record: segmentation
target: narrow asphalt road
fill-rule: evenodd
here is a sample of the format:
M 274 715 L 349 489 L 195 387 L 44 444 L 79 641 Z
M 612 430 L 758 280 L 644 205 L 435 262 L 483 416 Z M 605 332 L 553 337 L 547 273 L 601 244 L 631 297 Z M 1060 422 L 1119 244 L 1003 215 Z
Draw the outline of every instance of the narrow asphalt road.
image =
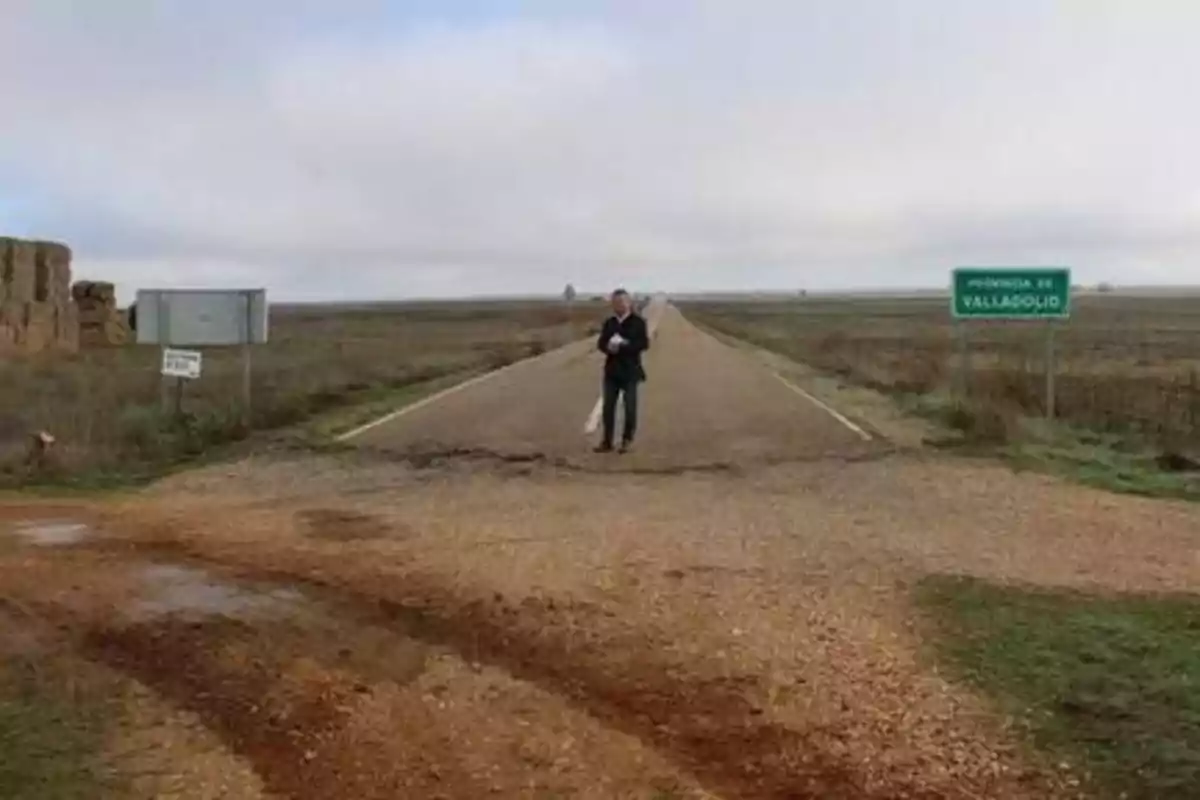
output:
M 761 364 L 692 325 L 675 307 L 664 304 L 647 312 L 656 323 L 653 344 L 644 361 L 649 378 L 642 388 L 640 430 L 633 454 L 596 456 L 589 451 L 599 436 L 584 431 L 600 391 L 603 357 L 589 340 L 512 367 L 485 380 L 366 431 L 354 439 L 363 445 L 408 454 L 426 454 L 458 450 L 472 450 L 517 457 L 540 456 L 552 461 L 590 468 L 669 470 L 813 460 L 828 456 L 856 456 L 877 449 L 881 443 L 870 441 L 789 386 Z

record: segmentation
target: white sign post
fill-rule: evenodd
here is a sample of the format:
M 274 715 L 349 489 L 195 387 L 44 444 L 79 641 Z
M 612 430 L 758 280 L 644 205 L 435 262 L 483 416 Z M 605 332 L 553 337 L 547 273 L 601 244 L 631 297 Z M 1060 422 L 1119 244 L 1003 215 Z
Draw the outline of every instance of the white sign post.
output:
M 162 357 L 161 374 L 166 377 L 175 379 L 175 414 L 181 417 L 183 408 L 183 397 L 185 381 L 198 379 L 201 375 L 202 363 L 202 353 L 197 351 L 163 348 Z
M 251 345 L 266 343 L 268 339 L 269 311 L 265 289 L 225 290 L 176 289 L 172 290 L 139 290 L 137 294 L 137 343 L 154 344 L 164 348 L 164 370 L 167 360 L 167 349 L 175 346 L 194 347 L 203 346 L 223 347 L 240 346 L 243 354 L 243 411 L 247 425 L 250 421 L 252 376 Z M 198 371 L 199 367 L 199 353 L 195 353 Z

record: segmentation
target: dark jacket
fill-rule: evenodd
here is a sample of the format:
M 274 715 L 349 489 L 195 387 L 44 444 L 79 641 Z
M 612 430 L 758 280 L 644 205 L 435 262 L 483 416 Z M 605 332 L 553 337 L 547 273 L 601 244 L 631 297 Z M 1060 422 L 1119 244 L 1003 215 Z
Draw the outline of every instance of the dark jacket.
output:
M 641 354 L 650 347 L 648 331 L 645 319 L 635 312 L 631 312 L 622 322 L 614 314 L 605 321 L 597 342 L 597 349 L 606 354 L 605 376 L 623 382 L 640 382 L 647 378 L 641 362 Z M 607 346 L 611 338 L 617 332 L 626 341 L 615 354 L 608 352 Z

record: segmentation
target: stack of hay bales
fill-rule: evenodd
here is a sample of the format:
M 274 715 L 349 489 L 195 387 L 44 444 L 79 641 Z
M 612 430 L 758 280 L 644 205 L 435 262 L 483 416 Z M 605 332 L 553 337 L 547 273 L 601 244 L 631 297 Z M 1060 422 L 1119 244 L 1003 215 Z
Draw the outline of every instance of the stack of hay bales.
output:
M 72 254 L 69 248 L 62 244 L 50 242 L 34 242 L 33 246 L 34 274 L 34 301 L 28 305 L 28 319 L 26 327 L 26 346 L 32 353 L 56 349 L 75 350 L 78 344 L 78 322 L 75 308 L 71 300 L 71 264 Z
M 106 282 L 77 281 L 72 288 L 71 293 L 78 311 L 79 343 L 84 347 L 122 346 L 132 341 L 132 333 L 125 315 L 118 309 L 114 284 Z
M 70 296 L 71 250 L 59 243 L 0 238 L 0 354 L 17 352 L 34 353 L 50 350 L 75 351 L 78 346 L 78 324 L 75 307 Z
M 6 237 L 0 240 L 0 352 L 7 354 L 24 350 L 24 334 L 27 322 L 26 304 L 33 298 L 34 256 L 31 250 L 34 243 Z

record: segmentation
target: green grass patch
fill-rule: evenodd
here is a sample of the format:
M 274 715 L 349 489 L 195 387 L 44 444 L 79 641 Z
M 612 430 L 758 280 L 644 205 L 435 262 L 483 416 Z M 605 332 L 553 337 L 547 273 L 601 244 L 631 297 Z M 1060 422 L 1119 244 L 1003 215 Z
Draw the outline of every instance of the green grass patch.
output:
M 1200 795 L 1200 598 L 1186 596 L 1154 597 L 1095 597 L 1079 593 L 998 586 L 975 579 L 938 576 L 925 579 L 916 591 L 919 604 L 929 612 L 936 632 L 935 651 L 957 677 L 996 698 L 1003 711 L 1021 721 L 1036 745 L 1085 769 L 1099 788 L 1130 800 L 1193 800 Z
M 47 681 L 31 672 L 27 664 L 15 670 L 11 665 L 0 669 L 0 796 L 8 800 L 95 800 L 115 785 L 98 760 L 107 731 L 103 704 L 73 700 L 63 686 L 49 686 Z
M 1090 443 L 1086 438 L 1067 443 L 1047 444 L 1034 442 L 1010 444 L 1000 451 L 1006 460 L 1018 469 L 1030 469 L 1062 476 L 1093 487 L 1120 493 L 1149 497 L 1200 500 L 1200 474 L 1193 472 L 1172 472 L 1161 469 L 1153 455 L 1127 452 L 1115 447 Z
M 1164 453 L 1123 434 L 1098 432 L 1046 420 L 1002 412 L 986 405 L 963 404 L 943 395 L 911 396 L 903 401 L 903 407 L 937 424 L 945 433 L 928 443 L 945 450 L 974 455 L 999 457 L 1015 469 L 1051 474 L 1108 491 L 1150 497 L 1200 500 L 1200 471 L 1164 469 Z

